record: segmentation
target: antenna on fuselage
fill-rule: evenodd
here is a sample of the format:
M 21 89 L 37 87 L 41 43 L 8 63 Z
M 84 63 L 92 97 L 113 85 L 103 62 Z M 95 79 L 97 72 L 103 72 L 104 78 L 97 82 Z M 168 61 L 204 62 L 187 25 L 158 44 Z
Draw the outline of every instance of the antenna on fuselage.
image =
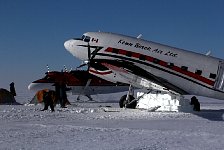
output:
M 137 39 L 140 39 L 142 36 L 142 34 L 139 34 L 137 37 Z

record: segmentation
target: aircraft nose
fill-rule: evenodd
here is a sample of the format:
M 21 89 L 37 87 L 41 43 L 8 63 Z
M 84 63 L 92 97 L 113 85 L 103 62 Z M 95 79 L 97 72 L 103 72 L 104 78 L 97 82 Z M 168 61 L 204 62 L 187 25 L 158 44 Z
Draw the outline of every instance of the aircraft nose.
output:
M 70 49 L 70 40 L 69 40 L 64 43 L 64 47 L 68 50 Z

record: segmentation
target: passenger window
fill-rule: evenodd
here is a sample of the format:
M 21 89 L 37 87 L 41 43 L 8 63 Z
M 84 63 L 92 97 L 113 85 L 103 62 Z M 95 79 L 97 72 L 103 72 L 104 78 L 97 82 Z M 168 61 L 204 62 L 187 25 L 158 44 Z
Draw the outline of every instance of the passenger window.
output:
M 169 68 L 173 68 L 174 67 L 174 63 L 168 63 L 167 67 Z
M 197 70 L 196 69 L 195 74 L 200 75 L 202 74 L 202 70 Z
M 210 73 L 209 79 L 210 78 L 215 79 L 216 78 L 216 74 Z
M 146 60 L 146 59 L 145 55 L 140 55 L 139 58 L 141 60 Z
M 181 66 L 181 68 L 183 71 L 187 71 L 188 69 L 189 68 L 185 66 Z
M 132 56 L 132 52 L 126 52 L 126 56 L 131 57 Z
M 153 63 L 157 64 L 161 61 L 158 59 L 154 58 L 153 61 Z

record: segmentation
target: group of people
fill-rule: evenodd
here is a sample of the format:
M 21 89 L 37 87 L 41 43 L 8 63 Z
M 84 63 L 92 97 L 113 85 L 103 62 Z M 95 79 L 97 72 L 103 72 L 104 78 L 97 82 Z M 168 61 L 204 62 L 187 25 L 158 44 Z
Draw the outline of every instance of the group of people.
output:
M 48 110 L 49 105 L 50 107 L 52 112 L 54 112 L 54 101 L 52 97 L 52 91 L 48 90 L 47 90 L 43 92 L 43 99 L 44 105 L 44 109 L 40 110 L 43 111 Z
M 68 102 L 67 97 L 66 91 L 68 90 L 65 84 L 55 84 L 55 102 L 56 102 L 60 101 L 59 102 L 61 106 L 61 108 L 66 108 L 66 102 Z M 44 109 L 42 109 L 42 111 L 47 110 L 48 110 L 49 105 L 50 106 L 52 113 L 54 110 L 54 105 L 55 105 L 53 96 L 53 94 L 54 96 L 53 91 L 48 90 L 44 91 L 43 98 L 44 105 Z
M 54 95 L 54 91 L 46 90 L 44 90 L 43 96 L 44 108 L 40 111 L 48 110 L 49 105 L 52 112 L 54 112 L 54 107 L 56 102 L 59 102 L 61 106 L 61 108 L 66 108 L 66 106 L 65 106 L 68 101 L 66 91 L 69 90 L 66 86 L 66 84 L 62 83 L 58 83 L 60 84 L 55 84 L 55 93 Z M 16 96 L 16 92 L 14 84 L 14 82 L 10 83 L 10 93 L 14 96 Z

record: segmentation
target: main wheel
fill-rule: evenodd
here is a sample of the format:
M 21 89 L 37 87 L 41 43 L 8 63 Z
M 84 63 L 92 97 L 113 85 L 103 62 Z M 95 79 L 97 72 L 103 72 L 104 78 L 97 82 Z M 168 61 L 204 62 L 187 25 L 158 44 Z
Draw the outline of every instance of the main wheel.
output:
M 123 95 L 120 99 L 119 104 L 120 108 L 121 108 L 125 107 L 125 104 L 127 109 L 128 108 L 130 108 L 135 109 L 137 104 L 137 102 L 136 101 L 131 103 L 132 104 L 127 104 L 127 103 L 126 99 L 127 95 Z M 130 102 L 135 99 L 132 95 L 129 95 L 129 102 Z

